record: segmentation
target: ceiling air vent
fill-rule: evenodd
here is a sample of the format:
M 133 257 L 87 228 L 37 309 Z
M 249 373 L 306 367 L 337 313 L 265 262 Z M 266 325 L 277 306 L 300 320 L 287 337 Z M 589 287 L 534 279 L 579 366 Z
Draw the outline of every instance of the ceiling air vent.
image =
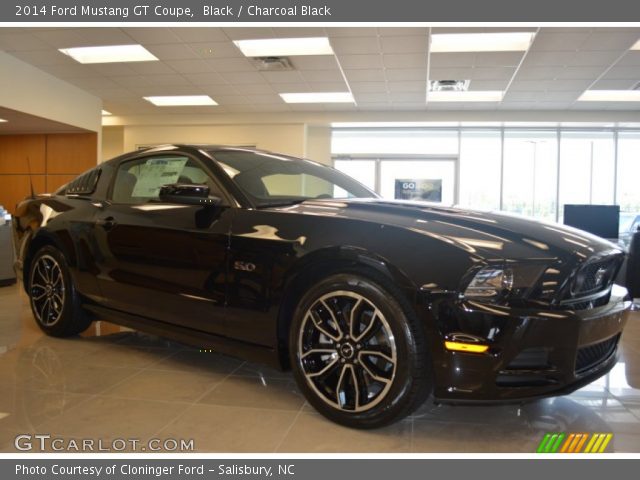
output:
M 255 57 L 251 58 L 251 61 L 256 68 L 260 71 L 285 71 L 294 70 L 291 61 L 286 57 L 279 57 L 271 56 L 269 57 Z
M 429 91 L 435 92 L 440 91 L 467 91 L 471 80 L 429 80 Z

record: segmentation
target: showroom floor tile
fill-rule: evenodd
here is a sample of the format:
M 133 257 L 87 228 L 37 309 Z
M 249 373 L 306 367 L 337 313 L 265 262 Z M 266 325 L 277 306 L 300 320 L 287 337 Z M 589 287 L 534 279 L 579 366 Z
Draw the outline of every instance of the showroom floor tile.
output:
M 546 432 L 614 432 L 610 451 L 640 453 L 640 313 L 633 313 L 623 338 L 621 360 L 608 375 L 569 396 L 546 399 L 523 404 L 484 406 L 455 406 L 427 403 L 407 419 L 385 428 L 372 431 L 357 431 L 338 426 L 325 419 L 306 403 L 290 375 L 265 366 L 201 351 L 164 339 L 131 331 L 100 321 L 80 338 L 58 339 L 44 336 L 33 321 L 26 297 L 17 287 L 4 287 L 0 292 L 0 451 L 15 451 L 14 437 L 24 433 L 47 433 L 63 439 L 100 438 L 106 440 L 125 437 L 139 439 L 142 444 L 152 438 L 193 439 L 196 451 L 220 452 L 533 452 Z

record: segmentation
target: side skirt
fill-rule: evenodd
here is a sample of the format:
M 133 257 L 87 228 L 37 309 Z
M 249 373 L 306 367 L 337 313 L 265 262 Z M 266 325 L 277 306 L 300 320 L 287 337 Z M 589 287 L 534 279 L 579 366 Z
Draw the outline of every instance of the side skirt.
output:
M 247 360 L 265 364 L 278 370 L 282 369 L 277 353 L 273 348 L 247 343 L 212 334 L 170 324 L 143 317 L 90 304 L 86 304 L 82 307 L 93 313 L 100 319 L 155 335 L 162 336 L 203 349 L 211 349 L 223 354 Z

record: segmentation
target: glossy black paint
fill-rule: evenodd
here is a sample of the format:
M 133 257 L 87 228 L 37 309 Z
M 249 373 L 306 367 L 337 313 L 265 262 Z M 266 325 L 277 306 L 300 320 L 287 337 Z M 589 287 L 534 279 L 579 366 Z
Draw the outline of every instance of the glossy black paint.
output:
M 54 244 L 66 254 L 75 282 L 88 307 L 100 317 L 188 342 L 287 368 L 286 339 L 292 311 L 302 292 L 325 274 L 357 265 L 388 277 L 402 290 L 427 332 L 433 365 L 435 398 L 448 401 L 509 400 L 566 393 L 606 373 L 615 364 L 615 352 L 588 372 L 574 373 L 577 349 L 621 334 L 629 305 L 625 290 L 614 286 L 605 305 L 575 311 L 562 304 L 581 265 L 604 258 L 621 264 L 623 253 L 610 243 L 580 231 L 506 215 L 379 199 L 311 200 L 292 206 L 256 209 L 211 156 L 199 147 L 176 145 L 123 155 L 98 167 L 101 172 L 95 192 L 89 196 L 65 195 L 64 190 L 20 203 L 14 228 L 18 252 L 17 271 L 28 271 L 31 256 L 44 244 Z M 214 205 L 186 205 L 166 202 L 150 205 L 118 205 L 108 201 L 116 168 L 123 161 L 164 151 L 183 154 L 199 161 L 215 178 L 221 197 Z M 541 264 L 546 268 L 538 283 L 548 286 L 522 299 L 499 305 L 466 300 L 461 295 L 474 271 L 493 263 Z M 491 346 L 487 354 L 475 354 L 446 351 L 444 341 L 470 337 Z M 513 370 L 508 367 L 527 348 L 545 359 L 546 363 Z

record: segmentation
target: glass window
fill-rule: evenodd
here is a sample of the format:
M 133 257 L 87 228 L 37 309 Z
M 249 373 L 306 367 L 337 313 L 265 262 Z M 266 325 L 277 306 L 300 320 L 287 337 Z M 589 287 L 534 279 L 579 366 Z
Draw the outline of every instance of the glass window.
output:
M 344 160 L 336 159 L 334 162 L 334 167 L 338 170 L 355 179 L 372 190 L 375 190 L 375 178 L 376 174 L 375 169 L 375 160 Z
M 380 194 L 384 198 L 391 199 L 425 201 L 449 205 L 453 205 L 455 201 L 455 162 L 450 160 L 381 160 Z
M 557 163 L 557 140 L 555 132 L 533 131 L 505 131 L 504 150 L 503 195 L 503 210 L 555 222 L 556 213 Z
M 193 160 L 185 156 L 165 155 L 161 156 L 146 157 L 126 162 L 119 167 L 114 184 L 112 195 L 112 199 L 115 203 L 134 204 L 145 203 L 151 201 L 159 201 L 159 190 L 164 185 L 177 183 L 190 184 L 207 184 L 213 195 L 219 195 L 219 192 L 205 171 Z
M 501 152 L 502 147 L 500 131 L 467 131 L 463 130 L 461 134 L 460 163 L 460 205 L 465 207 L 489 210 L 498 210 L 500 206 Z
M 618 162 L 617 185 L 617 202 L 620 206 L 622 212 L 640 212 L 640 132 L 620 132 L 618 138 Z
M 294 204 L 311 198 L 375 198 L 375 194 L 356 181 L 336 170 L 311 161 L 283 156 L 250 151 L 236 150 L 238 151 L 212 151 L 212 155 L 237 186 L 259 207 Z
M 458 132 L 454 130 L 434 130 L 430 131 L 421 129 L 368 129 L 366 130 L 334 130 L 332 136 L 332 154 L 412 154 L 429 155 L 433 154 L 448 155 L 458 155 Z
M 614 204 L 614 177 L 615 153 L 613 132 L 561 132 L 560 157 L 560 205 L 559 220 L 562 222 L 564 205 L 569 204 Z

